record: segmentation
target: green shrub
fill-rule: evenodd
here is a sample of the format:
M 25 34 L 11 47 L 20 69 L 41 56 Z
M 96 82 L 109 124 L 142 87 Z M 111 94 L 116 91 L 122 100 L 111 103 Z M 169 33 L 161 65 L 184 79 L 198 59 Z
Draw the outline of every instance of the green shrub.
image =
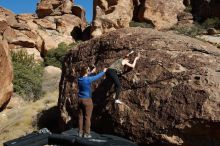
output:
M 26 100 L 35 100 L 39 98 L 42 94 L 42 83 L 43 69 L 43 65 L 40 63 L 35 62 L 34 57 L 33 55 L 28 55 L 26 51 L 22 50 L 19 50 L 21 51 L 11 53 L 12 60 L 14 72 L 14 78 L 13 82 L 14 86 L 14 91 L 20 95 Z
M 149 28 L 153 28 L 153 24 L 145 22 L 141 22 L 131 21 L 129 24 L 130 27 L 136 27 Z
M 206 19 L 202 24 L 202 27 L 206 29 L 211 28 L 216 28 L 220 27 L 220 19 L 218 18 L 210 18 Z
M 192 12 L 192 6 L 190 5 L 186 7 L 184 11 L 187 12 Z
M 204 30 L 200 25 L 196 25 L 191 27 L 183 26 L 177 26 L 172 29 L 176 31 L 178 32 L 178 33 L 193 37 L 194 37 L 203 33 L 204 31 Z
M 53 66 L 61 68 L 62 66 L 62 62 L 64 58 L 64 57 L 68 51 L 69 50 L 74 46 L 80 42 L 76 42 L 78 43 L 75 43 L 68 45 L 64 43 L 60 43 L 58 46 L 58 48 L 54 49 L 52 49 L 47 52 L 46 53 L 44 57 L 44 62 L 45 66 Z

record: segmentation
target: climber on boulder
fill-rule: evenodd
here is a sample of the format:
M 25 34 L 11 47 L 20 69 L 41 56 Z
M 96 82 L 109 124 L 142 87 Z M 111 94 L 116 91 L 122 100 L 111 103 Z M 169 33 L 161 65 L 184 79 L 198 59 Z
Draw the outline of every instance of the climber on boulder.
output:
M 130 53 L 112 63 L 108 69 L 107 69 L 106 73 L 106 77 L 108 78 L 114 83 L 115 87 L 115 91 L 116 93 L 114 99 L 115 97 L 115 103 L 121 104 L 124 102 L 121 102 L 119 98 L 121 87 L 119 79 L 119 76 L 123 74 L 124 68 L 126 66 L 133 69 L 134 68 L 135 68 L 137 61 L 140 57 L 140 53 L 139 52 L 137 58 L 136 56 L 132 64 L 130 63 L 129 62 L 129 56 L 133 53 L 135 52 L 133 51 L 130 52 Z
M 91 91 L 91 86 L 92 82 L 97 80 L 102 77 L 105 73 L 107 69 L 106 68 L 101 72 L 96 75 L 91 75 L 92 72 L 93 74 L 96 70 L 95 66 L 90 73 L 90 71 L 88 67 L 83 67 L 80 72 L 80 76 L 78 79 L 78 98 L 79 96 L 78 103 L 78 108 L 79 114 L 78 112 L 79 122 L 79 131 L 78 136 L 80 137 L 84 136 L 84 138 L 91 138 L 90 131 L 91 121 L 91 117 L 93 109 L 93 105 Z M 83 129 L 83 122 L 85 119 L 85 123 L 84 132 Z

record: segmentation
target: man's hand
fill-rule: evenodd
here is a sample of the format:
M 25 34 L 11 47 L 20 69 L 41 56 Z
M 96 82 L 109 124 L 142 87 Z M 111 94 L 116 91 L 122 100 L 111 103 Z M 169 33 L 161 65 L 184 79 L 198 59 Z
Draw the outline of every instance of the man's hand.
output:
M 91 72 L 91 73 L 95 73 L 96 71 L 96 67 L 94 65 L 94 67 Z
M 131 52 L 126 55 L 128 57 L 132 54 L 134 53 L 133 49 Z
M 108 68 L 104 68 L 103 71 L 106 72 Z

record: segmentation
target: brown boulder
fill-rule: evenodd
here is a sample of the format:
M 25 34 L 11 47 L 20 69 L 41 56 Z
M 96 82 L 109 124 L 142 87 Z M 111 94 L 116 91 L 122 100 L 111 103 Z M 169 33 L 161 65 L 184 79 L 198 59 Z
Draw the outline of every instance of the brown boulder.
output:
M 74 0 L 64 0 L 63 3 L 62 9 L 61 9 L 64 14 L 71 14 L 72 13 L 73 1 Z
M 0 34 L 3 34 L 6 29 L 8 28 L 8 24 L 6 19 L 2 18 L 0 18 L 0 27 L 1 25 L 0 30 Z
M 74 42 L 72 35 L 74 28 L 79 28 L 80 30 L 84 29 L 82 27 L 85 22 L 81 21 L 82 20 L 78 17 L 74 15 L 69 14 L 65 14 L 61 16 L 48 16 L 42 19 L 34 19 L 35 24 L 44 29 L 34 29 L 38 36 L 39 34 L 40 39 L 38 39 L 40 42 L 39 42 L 41 45 L 41 41 L 42 39 L 43 43 L 41 49 L 40 46 L 36 48 L 40 48 L 38 50 L 46 51 L 50 49 L 57 48 L 59 43 L 64 42 L 68 44 Z
M 0 15 L 4 15 L 5 17 L 14 16 L 15 16 L 15 14 L 9 10 L 5 8 L 1 7 L 0 8 Z
M 184 27 L 184 26 L 187 27 L 187 24 L 189 26 L 193 24 L 193 15 L 191 13 L 187 12 L 181 12 L 180 14 L 179 12 L 178 19 L 178 25 Z
M 31 21 L 36 18 L 38 17 L 34 16 L 37 14 L 18 14 L 20 15 L 16 15 L 16 19 L 17 19 L 19 23 L 30 21 Z
M 43 43 L 42 45 L 41 52 L 45 52 L 51 49 L 57 48 L 59 43 L 66 42 L 64 43 L 69 44 L 73 42 L 74 41 L 70 35 L 60 35 L 60 33 L 55 30 L 37 30 L 37 32 L 42 39 Z
M 74 15 L 66 14 L 61 17 L 56 17 L 56 21 L 57 31 L 63 34 L 65 34 L 71 36 L 71 32 L 73 31 L 75 27 L 77 27 L 81 29 L 83 29 L 83 24 L 86 22 L 82 22 L 80 18 Z
M 144 1 L 139 1 L 141 2 L 139 11 L 138 16 L 138 20 L 142 22 L 149 22 L 154 25 L 156 29 L 166 29 L 171 27 L 177 23 L 178 21 L 177 19 L 177 15 L 185 9 L 185 7 L 182 0 L 170 0 L 169 2 L 166 0 L 156 0 L 158 1 L 152 0 L 142 0 Z
M 0 7 L 0 27 L 1 25 L 0 30 L 0 34 L 4 34 L 3 33 L 8 27 L 9 26 L 15 22 L 16 21 L 15 18 L 15 14 L 8 10 L 4 8 Z
M 218 34 L 218 31 L 214 28 L 211 28 L 207 29 L 207 34 L 210 35 L 214 35 Z
M 6 27 L 8 28 L 4 31 L 3 36 L 3 38 L 9 42 L 9 44 L 12 40 L 17 38 L 17 35 L 15 30 L 10 27 Z
M 86 20 L 85 13 L 86 13 L 84 9 L 80 6 L 73 5 L 75 6 L 72 7 L 72 11 L 73 15 L 77 16 L 81 19 L 82 23 L 82 28 L 85 28 L 87 24 L 86 25 Z
M 131 50 L 137 52 L 141 52 L 141 57 L 135 69 L 127 72 L 120 77 L 122 88 L 121 99 L 127 106 L 123 104 L 115 104 L 113 98 L 114 92 L 113 87 L 108 79 L 102 79 L 94 84 L 93 100 L 95 104 L 94 109 L 92 123 L 92 129 L 98 131 L 106 133 L 113 133 L 130 139 L 138 143 L 143 144 L 154 143 L 158 141 L 166 141 L 167 143 L 193 145 L 209 145 L 211 140 L 215 145 L 219 145 L 219 138 L 220 110 L 219 106 L 220 102 L 220 50 L 211 45 L 192 38 L 175 34 L 171 32 L 161 32 L 151 29 L 131 28 L 127 28 L 111 32 L 98 38 L 92 39 L 75 47 L 65 56 L 60 84 L 60 90 L 58 106 L 60 110 L 60 115 L 64 122 L 68 122 L 70 116 L 73 122 L 77 123 L 77 80 L 81 65 L 96 64 L 98 71 L 108 66 L 117 59 L 123 56 Z
M 36 12 L 39 18 L 41 18 L 46 16 L 59 15 L 65 14 L 69 14 L 73 11 L 71 11 L 73 4 L 73 0 L 41 0 L 40 3 L 37 4 L 37 8 Z
M 184 12 L 180 12 L 182 13 L 179 13 L 178 17 L 178 21 L 191 20 L 193 20 L 193 15 L 190 13 Z
M 16 16 L 16 18 L 20 24 L 21 23 L 27 25 L 32 31 L 38 29 L 39 29 L 39 26 L 35 23 L 33 21 L 38 18 L 33 14 L 20 14 Z
M 94 0 L 94 6 L 93 19 L 94 17 L 92 24 L 92 37 L 100 36 L 101 35 L 107 32 L 121 28 L 128 27 L 129 27 L 129 24 L 132 19 L 133 15 L 133 8 L 134 10 L 133 4 L 133 0 L 116 0 L 112 1 L 108 0 Z
M 6 40 L 7 40 L 9 44 L 13 44 L 20 48 L 20 47 L 24 47 L 33 48 L 37 45 L 36 44 L 35 40 L 34 40 L 25 34 L 26 31 L 15 30 L 15 29 L 10 28 L 6 30 L 3 35 Z
M 12 65 L 9 54 L 9 49 L 8 45 L 6 41 L 0 41 L 0 73 L 1 71 L 0 82 L 1 86 L 0 91 L 0 110 L 3 110 L 5 108 L 11 97 L 13 92 L 13 83 L 12 85 L 13 76 Z
M 34 40 L 31 39 L 25 36 L 18 36 L 18 37 L 10 41 L 11 44 L 17 45 L 23 47 L 34 48 L 35 47 L 35 43 Z
M 201 19 L 199 18 L 205 19 L 211 17 L 216 17 L 220 18 L 220 5 L 219 0 L 192 0 L 191 3 L 192 7 L 192 11 L 195 16 L 196 14 L 196 18 L 197 18 Z
M 51 29 L 56 30 L 56 24 L 55 23 L 50 21 L 51 20 L 46 19 L 46 17 L 43 19 L 34 19 L 33 22 L 37 24 L 40 28 L 47 29 Z
M 15 17 L 17 16 L 12 12 L 11 11 L 4 8 L 0 7 L 0 18 L 4 18 L 9 26 L 11 26 L 17 23 L 17 21 Z

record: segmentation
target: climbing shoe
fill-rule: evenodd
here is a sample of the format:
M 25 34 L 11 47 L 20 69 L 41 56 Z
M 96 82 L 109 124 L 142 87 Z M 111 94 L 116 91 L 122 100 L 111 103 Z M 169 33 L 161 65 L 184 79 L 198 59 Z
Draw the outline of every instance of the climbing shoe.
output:
M 84 134 L 84 138 L 92 138 L 91 134 Z
M 83 133 L 79 132 L 78 133 L 78 137 L 82 138 L 83 137 Z
M 123 102 L 118 99 L 114 101 L 116 102 L 114 103 L 119 104 L 123 104 Z

